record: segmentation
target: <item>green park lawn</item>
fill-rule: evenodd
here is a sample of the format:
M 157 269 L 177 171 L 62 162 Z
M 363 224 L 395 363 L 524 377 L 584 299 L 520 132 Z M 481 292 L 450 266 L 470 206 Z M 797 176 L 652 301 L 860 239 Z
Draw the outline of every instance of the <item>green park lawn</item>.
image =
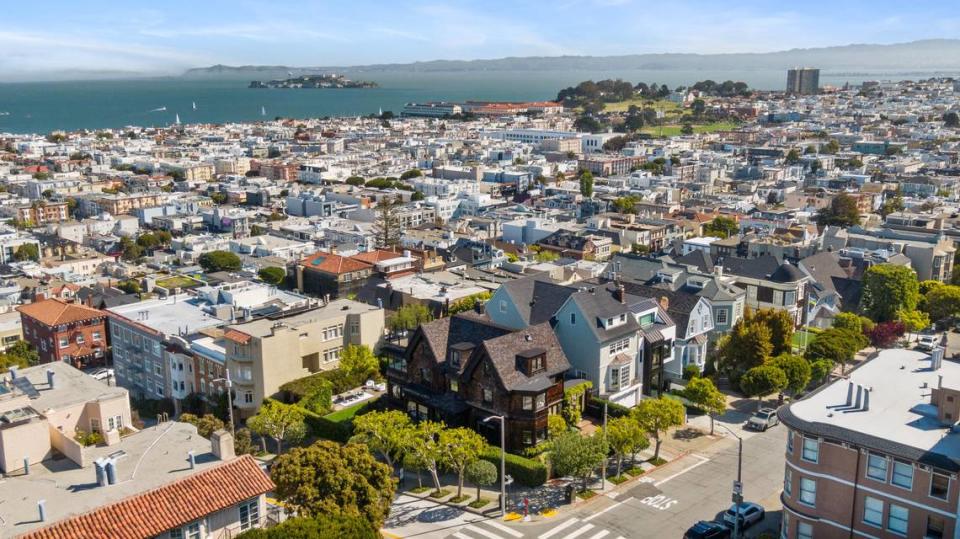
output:
M 175 288 L 188 288 L 198 286 L 202 283 L 184 276 L 177 275 L 158 280 L 155 284 L 169 290 Z
M 673 114 L 678 114 L 682 112 L 682 108 L 678 104 L 668 100 L 660 100 L 652 101 L 639 98 L 612 103 L 606 103 L 604 107 L 604 111 L 609 112 L 624 112 L 628 110 L 630 106 L 634 105 L 642 109 L 646 108 L 663 109 L 666 115 Z
M 737 124 L 733 122 L 715 122 L 704 124 L 693 124 L 694 133 L 712 133 L 718 131 L 730 130 L 736 128 Z M 671 137 L 681 135 L 682 126 L 674 124 L 666 124 L 662 127 L 662 133 L 664 137 Z M 654 136 L 659 136 L 661 132 L 660 126 L 649 126 L 641 129 L 640 132 Z

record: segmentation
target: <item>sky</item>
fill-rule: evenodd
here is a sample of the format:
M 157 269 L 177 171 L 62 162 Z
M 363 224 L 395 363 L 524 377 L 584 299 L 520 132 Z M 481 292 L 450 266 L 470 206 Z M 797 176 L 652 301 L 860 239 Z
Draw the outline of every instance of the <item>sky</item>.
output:
M 149 74 L 178 74 L 187 68 L 214 65 L 276 64 L 294 66 L 335 66 L 422 61 L 438 59 L 474 59 L 516 56 L 609 55 L 669 52 L 715 53 L 732 52 L 761 52 L 856 43 L 896 43 L 920 39 L 960 37 L 960 16 L 954 1 L 822 0 L 787 2 L 780 0 L 538 0 L 451 1 L 387 0 L 318 1 L 310 0 L 153 0 L 45 0 L 41 2 L 8 2 L 0 15 L 0 80 L 29 80 L 85 71 L 116 71 Z

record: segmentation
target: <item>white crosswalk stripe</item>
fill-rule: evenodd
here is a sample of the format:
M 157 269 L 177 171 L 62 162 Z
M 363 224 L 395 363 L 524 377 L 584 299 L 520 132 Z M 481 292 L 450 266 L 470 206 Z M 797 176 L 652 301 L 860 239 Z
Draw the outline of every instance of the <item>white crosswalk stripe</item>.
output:
M 490 520 L 483 523 L 486 525 L 492 527 L 496 529 L 501 532 L 514 537 L 519 538 L 523 537 L 523 533 L 517 531 L 495 521 Z
M 600 539 L 604 537 L 610 533 L 608 530 L 601 530 L 601 531 L 594 535 L 589 538 L 590 539 Z
M 472 525 L 462 529 L 465 531 L 482 536 L 489 539 L 503 539 L 501 536 L 484 529 L 477 525 Z
M 559 533 L 565 529 L 577 523 L 580 520 L 576 518 L 573 518 L 560 524 L 556 527 L 540 535 L 538 539 L 548 539 L 553 536 Z
M 565 539 L 574 539 L 579 536 L 589 531 L 594 528 L 594 524 L 585 524 L 584 526 L 577 530 L 565 536 Z

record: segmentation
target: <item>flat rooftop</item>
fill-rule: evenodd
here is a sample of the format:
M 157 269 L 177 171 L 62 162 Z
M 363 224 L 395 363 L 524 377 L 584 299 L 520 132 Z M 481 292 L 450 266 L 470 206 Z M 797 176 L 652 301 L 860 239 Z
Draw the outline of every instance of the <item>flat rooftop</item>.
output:
M 796 418 L 815 425 L 824 425 L 867 436 L 864 440 L 877 439 L 917 450 L 918 454 L 937 454 L 960 463 L 960 435 L 938 421 L 935 408 L 930 403 L 931 389 L 937 387 L 942 375 L 944 387 L 960 389 L 960 364 L 944 358 L 938 370 L 932 370 L 930 356 L 923 352 L 901 349 L 883 350 L 875 357 L 852 371 L 847 379 L 837 380 L 809 397 L 791 404 L 788 411 Z M 845 406 L 850 384 L 854 384 L 853 399 L 855 403 L 857 385 L 869 390 L 869 406 Z
M 18 473 L 0 478 L 0 537 L 13 537 L 42 526 L 71 516 L 88 512 L 101 507 L 148 491 L 214 466 L 221 461 L 212 454 L 210 441 L 201 437 L 193 426 L 185 423 L 167 422 L 123 438 L 120 444 L 107 447 L 91 447 L 86 449 L 91 465 L 82 468 L 65 457 L 33 465 L 28 475 Z M 117 460 L 117 484 L 98 487 L 93 460 L 113 454 L 123 455 Z M 37 504 L 38 500 L 45 500 L 46 522 L 40 522 Z M 195 455 L 196 467 L 191 471 L 186 453 L 192 449 Z
M 329 302 L 326 306 L 322 306 L 292 316 L 273 319 L 264 318 L 246 323 L 227 326 L 230 328 L 255 337 L 262 337 L 270 334 L 273 326 L 279 323 L 291 327 L 297 327 L 302 325 L 345 316 L 349 314 L 360 314 L 380 309 L 378 307 L 347 299 L 338 299 Z
M 188 294 L 180 294 L 161 299 L 153 299 L 125 305 L 107 308 L 107 311 L 119 315 L 132 321 L 160 332 L 166 335 L 177 335 L 184 331 L 189 334 L 204 328 L 224 324 L 223 320 L 218 319 L 204 312 L 199 301 Z
M 47 410 L 63 408 L 74 404 L 96 401 L 102 399 L 110 399 L 128 394 L 126 389 L 108 385 L 63 362 L 52 362 L 18 370 L 17 378 L 27 378 L 35 391 L 29 402 L 30 407 L 42 413 Z M 3 396 L 23 394 L 19 388 L 15 388 L 9 393 L 0 392 L 0 409 L 3 408 Z M 54 388 L 49 387 L 47 375 L 48 369 L 54 372 Z M 3 375 L 2 380 L 10 380 L 10 375 Z

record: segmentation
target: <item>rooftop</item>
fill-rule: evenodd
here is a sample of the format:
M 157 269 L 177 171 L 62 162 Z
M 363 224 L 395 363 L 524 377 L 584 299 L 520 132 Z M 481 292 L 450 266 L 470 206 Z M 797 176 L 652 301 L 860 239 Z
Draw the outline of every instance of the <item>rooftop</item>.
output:
M 203 328 L 223 324 L 224 321 L 211 316 L 203 311 L 199 302 L 187 294 L 180 294 L 161 299 L 156 299 L 108 308 L 109 312 L 119 315 L 135 323 L 160 332 L 166 335 L 175 335 L 193 332 Z
M 105 456 L 120 454 L 117 466 L 117 484 L 98 487 L 93 464 L 82 468 L 65 458 L 51 460 L 32 466 L 28 475 L 9 475 L 0 484 L 0 534 L 6 537 L 26 533 L 45 524 L 38 519 L 37 500 L 45 500 L 46 523 L 53 523 L 69 517 L 97 510 L 104 511 L 111 509 L 110 505 L 135 496 L 146 494 L 172 482 L 202 473 L 215 467 L 222 462 L 212 454 L 210 441 L 198 435 L 195 427 L 185 423 L 171 422 L 152 427 L 123 438 L 120 444 L 107 447 L 88 447 L 87 451 L 90 462 Z M 64 533 L 40 533 L 44 537 L 93 537 L 93 535 L 75 535 Z M 184 499 L 194 506 L 203 505 L 207 500 L 191 496 Z M 196 463 L 195 469 L 190 469 L 187 452 L 194 451 Z M 152 507 L 160 512 L 170 507 Z M 146 535 L 157 535 L 162 529 Z M 103 534 L 114 538 L 119 535 Z
M 48 299 L 17 307 L 18 311 L 49 326 L 59 325 L 105 317 L 105 312 L 78 304 L 68 303 L 58 299 Z
M 73 404 L 113 398 L 127 394 L 127 390 L 119 387 L 110 386 L 63 362 L 53 362 L 17 370 L 17 378 L 28 380 L 35 390 L 34 397 L 30 399 L 29 406 L 42 413 L 47 410 L 64 408 Z M 18 385 L 16 389 L 8 393 L 0 391 L 0 396 L 21 394 L 23 387 Z M 49 387 L 47 375 L 48 370 L 54 371 L 54 388 Z M 9 381 L 9 374 L 2 378 Z M 6 387 L 0 384 L 0 388 Z
M 932 370 L 929 354 L 903 349 L 891 349 L 883 351 L 851 372 L 847 379 L 838 380 L 781 411 L 785 423 L 789 425 L 798 419 L 802 423 L 799 427 L 827 436 L 851 441 L 865 446 L 946 467 L 953 461 L 952 469 L 960 469 L 960 435 L 938 421 L 935 408 L 930 403 L 931 388 L 937 388 L 942 375 L 945 387 L 960 388 L 960 363 L 944 359 L 939 370 Z M 858 385 L 870 394 L 869 399 L 861 402 L 861 406 L 845 406 L 852 383 L 855 404 Z
M 250 337 L 262 337 L 270 335 L 273 327 L 278 324 L 290 327 L 296 327 L 324 320 L 341 317 L 351 314 L 360 314 L 379 309 L 377 307 L 347 299 L 338 299 L 330 302 L 325 306 L 320 307 L 291 316 L 279 318 L 265 318 L 242 324 L 230 325 L 224 336 L 226 339 L 242 343 L 248 342 Z

